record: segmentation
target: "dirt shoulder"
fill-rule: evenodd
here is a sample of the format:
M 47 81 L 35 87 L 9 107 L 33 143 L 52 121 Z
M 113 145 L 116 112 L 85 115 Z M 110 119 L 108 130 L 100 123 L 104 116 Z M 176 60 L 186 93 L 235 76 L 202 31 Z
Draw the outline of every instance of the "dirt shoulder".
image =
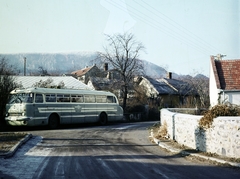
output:
M 0 155 L 3 154 L 7 153 L 17 144 L 27 136 L 29 134 L 22 132 L 0 132 Z

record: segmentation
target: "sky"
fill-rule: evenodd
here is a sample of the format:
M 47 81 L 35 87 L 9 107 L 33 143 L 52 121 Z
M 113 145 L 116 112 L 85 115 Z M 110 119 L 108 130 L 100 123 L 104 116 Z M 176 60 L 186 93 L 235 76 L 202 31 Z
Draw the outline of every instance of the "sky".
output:
M 135 38 L 145 46 L 145 51 L 141 51 L 139 58 L 155 64 L 164 68 L 168 71 L 183 75 L 199 73 L 209 76 L 210 56 L 220 54 L 226 55 L 225 59 L 240 59 L 240 0 L 40 0 L 0 0 L 0 54 L 19 53 L 59 53 L 104 51 L 103 47 L 106 43 L 106 35 L 121 34 L 126 32 L 134 34 Z

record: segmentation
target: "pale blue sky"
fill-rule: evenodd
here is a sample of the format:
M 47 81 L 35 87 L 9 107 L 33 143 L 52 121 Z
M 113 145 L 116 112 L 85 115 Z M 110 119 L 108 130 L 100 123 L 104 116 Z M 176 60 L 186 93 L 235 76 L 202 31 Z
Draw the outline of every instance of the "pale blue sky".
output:
M 209 76 L 209 69 L 210 55 L 215 55 L 219 53 L 227 55 L 225 59 L 240 59 L 240 0 L 0 0 L 0 54 L 13 53 L 32 53 L 34 52 L 43 53 L 91 51 L 102 51 L 105 40 L 104 34 L 110 34 L 127 32 L 131 32 L 136 36 L 137 40 L 142 42 L 146 48 L 146 52 L 140 53 L 140 58 L 166 68 L 166 70 L 181 74 L 192 74 L 196 71 Z

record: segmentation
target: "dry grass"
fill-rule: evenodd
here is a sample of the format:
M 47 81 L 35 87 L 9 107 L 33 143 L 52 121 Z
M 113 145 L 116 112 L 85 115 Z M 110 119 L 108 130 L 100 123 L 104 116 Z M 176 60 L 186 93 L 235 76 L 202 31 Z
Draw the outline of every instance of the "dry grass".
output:
M 0 155 L 1 153 L 5 153 L 7 152 L 22 139 L 27 135 L 27 133 L 13 132 L 4 132 L 0 133 Z
M 168 138 L 167 124 L 164 120 L 164 122 L 162 126 L 159 126 L 158 130 L 154 133 L 154 137 L 158 139 L 161 138 Z

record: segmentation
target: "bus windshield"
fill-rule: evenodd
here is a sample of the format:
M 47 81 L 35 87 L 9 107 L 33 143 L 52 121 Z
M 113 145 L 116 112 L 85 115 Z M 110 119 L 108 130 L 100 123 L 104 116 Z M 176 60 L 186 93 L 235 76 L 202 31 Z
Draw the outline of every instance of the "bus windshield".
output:
M 19 93 L 17 94 L 10 94 L 9 100 L 8 102 L 9 104 L 20 103 L 32 103 L 33 101 L 33 93 Z

